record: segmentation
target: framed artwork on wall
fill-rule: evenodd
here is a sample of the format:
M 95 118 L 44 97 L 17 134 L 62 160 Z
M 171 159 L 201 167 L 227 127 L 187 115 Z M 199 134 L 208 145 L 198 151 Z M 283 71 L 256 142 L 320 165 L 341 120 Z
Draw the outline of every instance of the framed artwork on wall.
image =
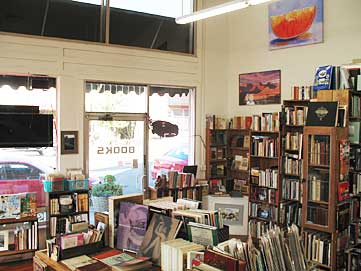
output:
M 272 104 L 280 104 L 281 100 L 281 70 L 273 70 L 271 71 L 258 72 L 243 74 L 239 74 L 239 105 Z
M 78 154 L 78 131 L 61 131 L 61 154 Z
M 323 0 L 281 0 L 268 5 L 269 17 L 269 49 L 272 50 L 293 47 L 312 44 L 323 42 Z

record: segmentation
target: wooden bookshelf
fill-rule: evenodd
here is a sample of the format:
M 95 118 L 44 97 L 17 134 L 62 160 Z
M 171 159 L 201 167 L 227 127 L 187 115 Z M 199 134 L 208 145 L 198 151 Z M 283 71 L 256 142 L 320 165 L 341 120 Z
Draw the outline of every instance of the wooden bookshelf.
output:
M 57 227 L 61 220 L 82 216 L 85 215 L 86 217 L 83 222 L 90 222 L 90 218 L 89 214 L 90 208 L 90 203 L 89 205 L 90 199 L 89 190 L 85 189 L 80 190 L 52 192 L 47 193 L 47 211 L 49 218 L 47 222 L 48 223 L 47 228 L 47 239 L 57 236 L 62 235 L 69 233 L 67 228 L 66 230 L 64 227 L 64 231 L 58 232 L 60 231 L 56 230 L 56 235 L 52 234 L 52 227 L 53 227 L 52 223 L 56 223 Z M 72 199 L 72 211 L 66 211 L 61 210 L 60 203 L 60 197 L 69 195 Z M 80 203 L 75 201 L 75 196 L 76 194 L 80 195 L 85 194 L 87 195 L 87 199 L 86 206 L 81 206 L 82 211 L 75 209 L 80 207 L 76 205 Z M 59 210 L 57 211 L 54 210 L 54 205 L 51 204 L 57 203 Z
M 1 263 L 17 261 L 21 260 L 30 259 L 34 256 L 35 251 L 39 248 L 39 240 L 38 221 L 37 216 L 26 216 L 28 217 L 12 218 L 6 218 L 0 219 L 0 224 L 2 227 L 1 232 L 7 232 L 7 244 L 8 250 L 0 251 L 0 261 Z M 23 239 L 22 243 L 23 243 L 24 248 L 18 247 L 16 243 L 15 238 Z M 11 231 L 15 235 L 13 241 L 9 237 Z M 18 237 L 16 237 L 15 232 L 20 230 Z M 23 227 L 24 231 L 22 232 L 19 228 Z M 32 234 L 29 237 L 29 229 Z M 31 245 L 28 245 L 30 241 Z M 32 231 L 36 232 L 34 233 Z
M 251 131 L 250 166 L 251 170 L 250 175 L 249 204 L 249 224 L 251 236 L 256 240 L 264 232 L 272 226 L 272 224 L 277 224 L 279 219 L 279 211 L 280 195 L 279 191 L 280 183 L 279 173 L 280 163 L 280 131 Z M 260 215 L 268 213 L 269 217 L 265 218 Z M 254 235 L 255 231 L 258 234 Z
M 344 252 L 347 247 L 341 247 L 342 239 L 345 234 L 348 235 L 347 230 L 348 223 L 347 216 L 349 211 L 347 195 L 346 194 L 345 199 L 339 200 L 339 195 L 340 183 L 348 181 L 348 175 L 343 176 L 341 173 L 345 171 L 348 172 L 348 156 L 343 154 L 348 145 L 348 129 L 336 127 L 317 127 L 305 126 L 304 131 L 304 138 L 303 155 L 304 159 L 303 168 L 305 181 L 303 184 L 302 227 L 304 236 L 311 236 L 312 240 L 316 240 L 322 247 L 327 244 L 330 250 L 328 258 L 323 255 L 323 258 L 316 261 L 320 267 L 327 268 L 328 265 L 330 270 L 336 270 L 342 258 L 345 257 Z M 310 247 L 310 243 L 309 239 L 305 238 L 305 253 L 307 254 Z M 343 211 L 346 215 L 343 220 Z
M 285 227 L 294 224 L 301 226 L 302 189 L 303 173 L 302 163 L 303 163 L 302 149 L 303 145 L 303 132 L 307 114 L 309 100 L 284 100 L 282 107 L 283 122 L 281 124 L 281 144 L 280 189 L 281 198 L 280 211 L 280 217 L 279 222 L 280 226 Z

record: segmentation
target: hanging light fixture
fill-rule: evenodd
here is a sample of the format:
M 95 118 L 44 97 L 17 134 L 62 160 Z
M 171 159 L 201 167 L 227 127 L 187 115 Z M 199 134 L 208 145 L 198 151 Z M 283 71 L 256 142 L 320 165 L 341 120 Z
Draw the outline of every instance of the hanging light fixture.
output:
M 273 1 L 271 0 L 234 0 L 236 1 L 232 1 L 201 10 L 195 12 L 181 17 L 176 18 L 176 23 L 179 24 L 185 24 L 200 20 L 218 15 L 249 7 L 249 6 L 261 4 L 266 2 Z

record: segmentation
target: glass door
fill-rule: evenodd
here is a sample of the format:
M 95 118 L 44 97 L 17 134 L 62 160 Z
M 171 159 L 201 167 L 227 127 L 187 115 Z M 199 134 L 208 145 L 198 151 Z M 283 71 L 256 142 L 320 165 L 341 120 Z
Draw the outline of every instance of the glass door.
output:
M 106 176 L 114 177 L 114 183 L 122 185 L 123 194 L 142 193 L 145 185 L 146 168 L 145 163 L 146 152 L 145 141 L 146 135 L 145 114 L 134 114 L 129 116 L 93 115 L 89 116 L 88 127 L 88 160 L 87 168 L 91 185 L 104 182 Z

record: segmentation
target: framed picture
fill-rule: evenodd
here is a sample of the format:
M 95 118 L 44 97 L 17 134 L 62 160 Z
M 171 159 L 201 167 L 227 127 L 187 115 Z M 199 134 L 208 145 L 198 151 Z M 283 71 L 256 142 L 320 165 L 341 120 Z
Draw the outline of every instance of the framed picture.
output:
M 210 210 L 219 210 L 224 220 L 224 224 L 229 226 L 229 233 L 232 235 L 248 235 L 248 197 L 219 197 L 211 195 L 205 197 L 204 208 Z
M 78 154 L 78 131 L 61 131 L 61 154 Z
M 239 77 L 239 105 L 272 104 L 280 104 L 281 100 L 281 70 L 271 70 L 273 71 L 256 72 L 252 73 L 240 74 Z
M 7 231 L 0 231 L 0 251 L 5 251 L 9 250 L 8 245 L 9 247 L 9 232 Z
M 323 0 L 305 0 L 301 1 L 297 0 L 281 0 L 268 5 L 269 13 L 269 49 L 272 50 L 319 43 L 323 42 Z

